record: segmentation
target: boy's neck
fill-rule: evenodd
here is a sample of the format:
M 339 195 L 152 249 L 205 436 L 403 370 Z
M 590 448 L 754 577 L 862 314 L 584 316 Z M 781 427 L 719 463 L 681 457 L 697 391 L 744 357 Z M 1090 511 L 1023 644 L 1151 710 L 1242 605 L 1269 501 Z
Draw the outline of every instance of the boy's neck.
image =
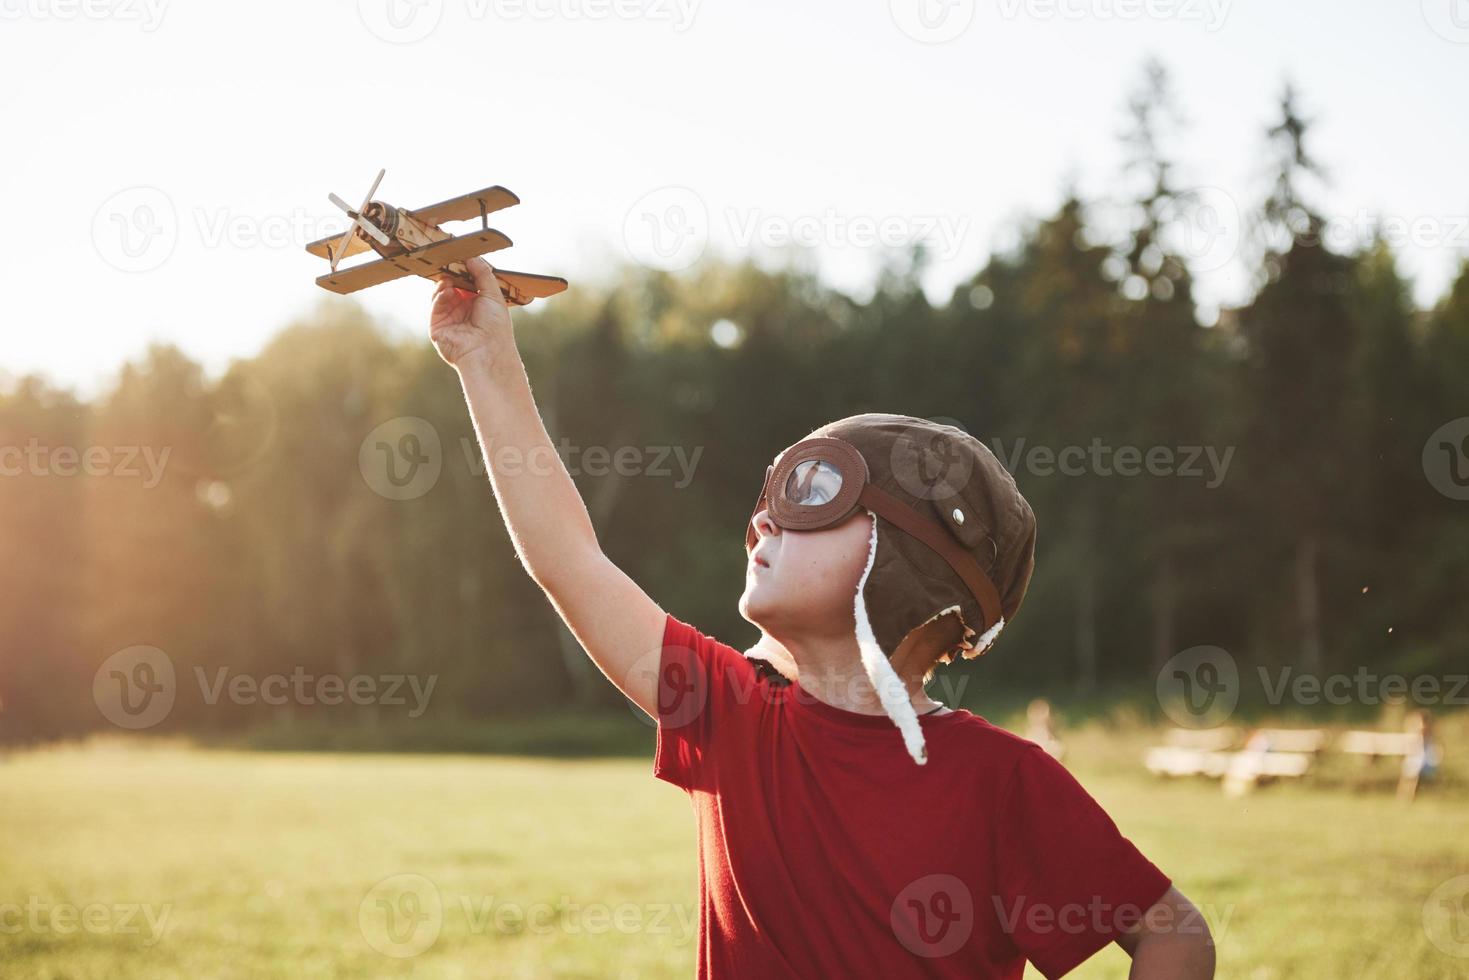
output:
M 883 715 L 885 711 L 877 694 L 866 675 L 854 637 L 837 640 L 812 640 L 783 643 L 764 633 L 756 648 L 759 656 L 769 661 L 784 676 L 799 683 L 801 689 L 827 705 L 860 714 Z M 920 714 L 943 706 L 924 692 L 921 678 L 900 675 L 915 709 Z

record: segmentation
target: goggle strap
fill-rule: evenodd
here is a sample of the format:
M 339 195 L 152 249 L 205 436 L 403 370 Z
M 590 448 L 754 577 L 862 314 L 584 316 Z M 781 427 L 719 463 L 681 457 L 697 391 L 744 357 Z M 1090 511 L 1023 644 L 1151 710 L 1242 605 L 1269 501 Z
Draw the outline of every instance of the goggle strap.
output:
M 1000 620 L 1002 612 L 998 591 L 970 553 L 963 550 L 944 529 L 935 522 L 927 520 L 901 501 L 872 483 L 864 485 L 859 500 L 860 504 L 922 542 L 943 558 L 960 577 L 979 604 L 985 620 L 981 632 Z

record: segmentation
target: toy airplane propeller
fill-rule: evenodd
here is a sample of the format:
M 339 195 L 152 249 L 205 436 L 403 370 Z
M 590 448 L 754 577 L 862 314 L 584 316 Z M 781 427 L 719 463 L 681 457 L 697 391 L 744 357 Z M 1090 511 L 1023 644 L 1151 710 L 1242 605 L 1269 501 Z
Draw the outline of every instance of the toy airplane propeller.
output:
M 509 238 L 488 226 L 488 214 L 521 203 L 515 194 L 501 186 L 494 186 L 413 210 L 400 209 L 373 198 L 385 172 L 381 169 L 360 206 L 355 210 L 334 193 L 328 198 L 352 220 L 346 232 L 307 244 L 306 250 L 330 261 L 332 271 L 315 279 L 319 286 L 342 295 L 413 274 L 433 280 L 447 279 L 470 291 L 476 288 L 465 264 L 467 259 L 512 246 Z M 565 291 L 568 285 L 564 278 L 493 269 L 507 304 L 518 306 Z M 440 223 L 480 218 L 481 229 L 457 237 L 439 228 Z M 342 259 L 370 248 L 381 257 L 376 260 L 339 268 Z

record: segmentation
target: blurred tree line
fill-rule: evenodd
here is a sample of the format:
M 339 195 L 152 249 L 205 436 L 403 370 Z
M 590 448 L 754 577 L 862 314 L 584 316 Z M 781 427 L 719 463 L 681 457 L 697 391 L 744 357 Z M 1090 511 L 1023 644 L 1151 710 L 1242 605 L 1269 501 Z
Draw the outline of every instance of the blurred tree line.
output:
M 683 276 L 629 269 L 609 288 L 576 290 L 517 318 L 517 333 L 551 436 L 576 448 L 575 470 L 605 550 L 671 612 L 738 646 L 756 636 L 734 609 L 744 574 L 743 527 L 768 460 L 822 422 L 862 411 L 898 412 L 962 423 L 1010 465 L 1039 519 L 1038 567 L 1024 610 L 989 657 L 950 670 L 983 672 L 986 684 L 1052 693 L 1146 686 L 1169 656 L 1197 643 L 1224 646 L 1245 665 L 1288 665 L 1311 671 L 1462 672 L 1469 635 L 1469 505 L 1440 493 L 1425 473 L 1425 453 L 1456 452 L 1449 473 L 1469 483 L 1469 446 L 1424 446 L 1443 423 L 1469 415 L 1469 262 L 1434 310 L 1416 310 L 1385 241 L 1331 250 L 1309 190 L 1320 175 L 1295 96 L 1287 90 L 1264 144 L 1274 179 L 1240 243 L 1257 278 L 1252 303 L 1199 323 L 1185 233 L 1207 204 L 1177 182 L 1170 147 L 1180 125 L 1163 70 L 1152 64 L 1127 105 L 1126 163 L 1111 201 L 1066 200 L 936 307 L 920 291 L 921 250 L 889 262 L 869 300 L 852 299 L 799 270 L 709 263 Z M 510 710 L 617 703 L 516 560 L 486 481 L 456 379 L 424 339 L 391 340 L 356 305 L 332 300 L 215 379 L 174 348 L 156 347 L 90 402 L 27 376 L 0 390 L 0 446 L 50 448 L 50 471 L 0 477 L 0 736 L 47 738 L 106 726 L 91 698 L 94 674 L 109 654 L 141 643 L 165 650 L 190 688 L 195 668 L 239 674 L 435 674 L 434 716 L 467 719 Z M 388 500 L 364 476 L 363 443 L 380 424 L 402 416 L 426 419 L 439 435 L 442 476 L 415 500 Z M 110 476 L 61 476 L 57 447 L 142 447 L 168 455 L 159 480 L 128 476 L 115 452 Z M 249 720 L 256 707 L 182 697 L 161 730 L 231 728 Z M 1118 475 L 1121 447 L 1170 452 L 1173 475 Z M 1067 475 L 1054 458 L 1066 446 L 1111 453 Z M 585 452 L 635 450 L 621 474 Z

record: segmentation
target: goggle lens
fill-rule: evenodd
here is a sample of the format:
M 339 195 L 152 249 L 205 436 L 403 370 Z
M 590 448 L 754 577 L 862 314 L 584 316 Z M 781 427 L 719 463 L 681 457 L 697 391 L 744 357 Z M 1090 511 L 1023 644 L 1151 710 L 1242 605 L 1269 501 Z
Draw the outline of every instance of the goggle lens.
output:
M 841 489 L 843 482 L 841 471 L 831 463 L 820 459 L 802 461 L 792 471 L 785 486 L 785 497 L 790 503 L 803 506 L 819 506 L 835 500 Z

